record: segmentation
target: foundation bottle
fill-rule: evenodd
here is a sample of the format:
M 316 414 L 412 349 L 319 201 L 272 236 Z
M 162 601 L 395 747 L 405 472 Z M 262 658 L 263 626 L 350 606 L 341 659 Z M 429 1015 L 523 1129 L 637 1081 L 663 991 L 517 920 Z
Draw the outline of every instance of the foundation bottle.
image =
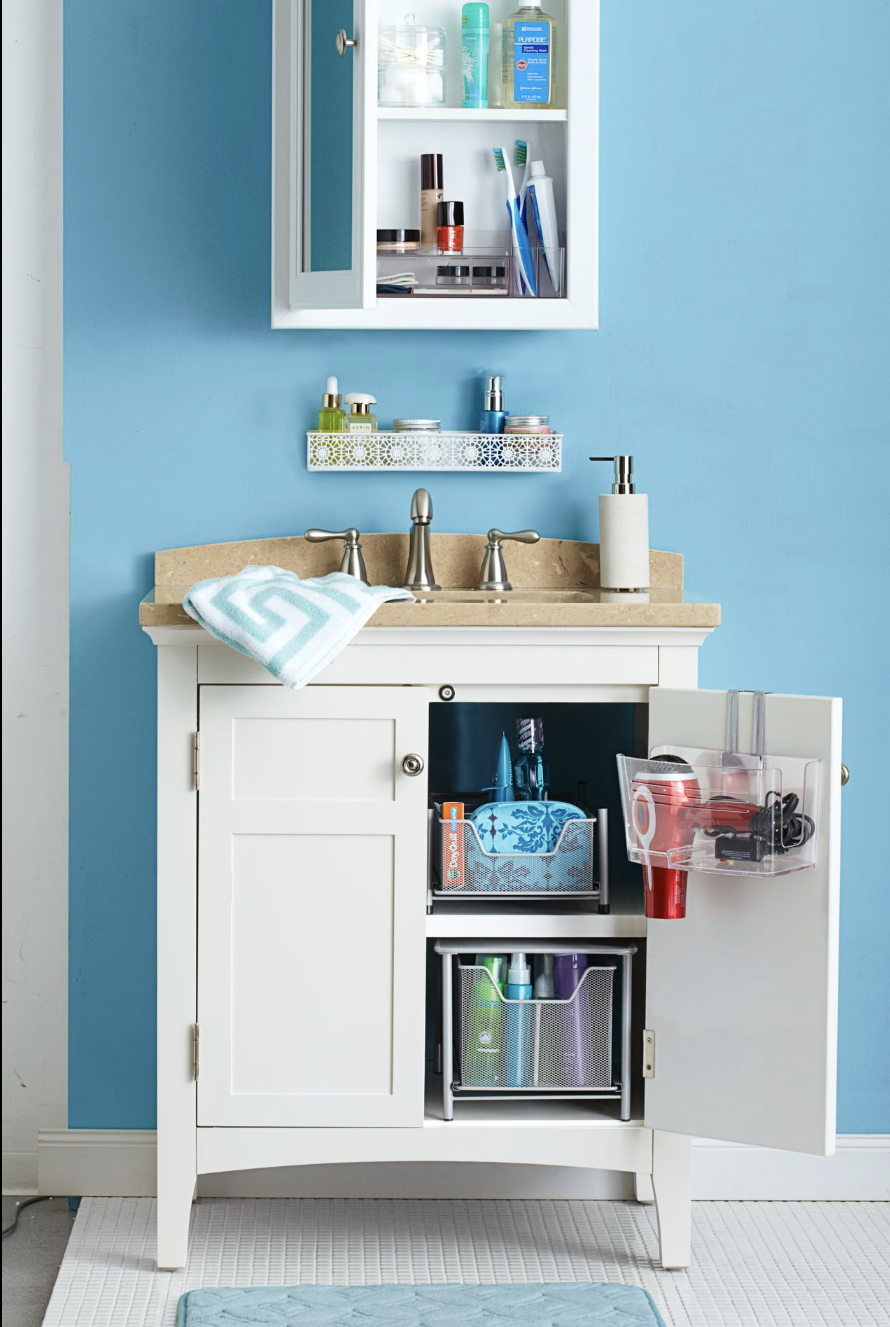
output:
M 444 199 L 443 158 L 441 154 L 421 154 L 421 188 L 420 201 L 421 223 L 421 246 L 435 249 L 437 245 L 438 205 Z

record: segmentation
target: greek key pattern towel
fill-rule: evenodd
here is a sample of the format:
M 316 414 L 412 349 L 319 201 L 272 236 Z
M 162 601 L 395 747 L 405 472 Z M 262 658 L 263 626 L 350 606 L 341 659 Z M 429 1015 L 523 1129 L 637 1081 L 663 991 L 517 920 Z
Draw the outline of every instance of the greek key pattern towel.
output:
M 294 690 L 303 687 L 340 653 L 385 601 L 414 601 L 410 591 L 386 586 L 370 586 L 340 571 L 320 578 L 301 579 L 297 574 L 274 566 L 251 566 L 232 576 L 201 581 L 191 587 L 182 601 L 187 614 L 220 640 L 260 663 L 282 684 Z

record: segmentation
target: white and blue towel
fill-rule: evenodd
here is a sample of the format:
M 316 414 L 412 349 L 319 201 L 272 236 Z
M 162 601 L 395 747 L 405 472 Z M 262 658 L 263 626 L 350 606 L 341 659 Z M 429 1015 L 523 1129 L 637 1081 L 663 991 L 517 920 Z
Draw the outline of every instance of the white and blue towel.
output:
M 188 614 L 217 638 L 260 663 L 283 685 L 299 690 L 334 659 L 368 621 L 382 602 L 413 601 L 414 596 L 407 590 L 385 586 L 370 586 L 340 571 L 318 578 L 301 579 L 297 574 L 274 566 L 249 566 L 236 575 L 199 581 L 188 590 L 182 604 Z

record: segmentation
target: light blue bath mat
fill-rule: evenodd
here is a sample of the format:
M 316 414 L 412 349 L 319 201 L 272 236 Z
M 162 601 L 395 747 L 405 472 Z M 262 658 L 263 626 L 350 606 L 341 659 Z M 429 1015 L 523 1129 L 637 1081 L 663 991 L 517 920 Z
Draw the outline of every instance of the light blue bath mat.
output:
M 642 1289 L 621 1284 L 557 1283 L 553 1284 L 416 1286 L 306 1286 L 197 1289 L 186 1294 L 179 1301 L 177 1327 L 402 1327 L 457 1327 L 465 1323 L 475 1327 L 597 1327 L 666 1327 L 650 1295 Z

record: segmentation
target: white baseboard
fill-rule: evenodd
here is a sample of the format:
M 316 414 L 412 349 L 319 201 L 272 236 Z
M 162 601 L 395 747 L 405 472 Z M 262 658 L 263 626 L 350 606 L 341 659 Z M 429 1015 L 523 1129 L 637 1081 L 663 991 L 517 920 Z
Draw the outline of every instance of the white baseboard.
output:
M 390 1165 L 296 1167 L 203 1176 L 199 1181 L 198 1196 L 268 1197 L 469 1198 L 631 1198 L 630 1176 L 614 1172 L 552 1167 L 405 1163 Z M 693 1149 L 693 1197 L 701 1199 L 748 1200 L 885 1200 L 890 1198 L 890 1135 L 845 1135 L 838 1137 L 836 1157 L 822 1158 L 696 1139 Z M 155 1133 L 151 1131 L 79 1130 L 41 1130 L 38 1139 L 38 1181 L 40 1193 L 74 1196 L 150 1196 L 156 1194 Z

